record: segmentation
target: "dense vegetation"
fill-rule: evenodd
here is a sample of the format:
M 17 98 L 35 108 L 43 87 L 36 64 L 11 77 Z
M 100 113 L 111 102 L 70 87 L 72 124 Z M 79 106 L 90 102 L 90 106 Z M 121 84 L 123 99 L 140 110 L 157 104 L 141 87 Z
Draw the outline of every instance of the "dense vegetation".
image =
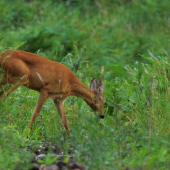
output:
M 88 165 L 90 170 L 101 169 L 121 169 L 128 167 L 136 170 L 141 169 L 149 170 L 156 169 L 169 169 L 170 150 L 170 146 L 169 142 L 170 138 L 170 97 L 169 93 L 170 61 L 170 0 L 161 1 L 157 0 L 86 0 L 54 0 L 42 1 L 38 0 L 30 1 L 19 0 L 11 1 L 0 0 L 0 7 L 1 12 L 0 21 L 0 31 L 1 37 L 0 50 L 15 48 L 39 54 L 57 62 L 61 62 L 68 66 L 78 77 L 82 82 L 88 86 L 93 76 L 97 78 L 102 77 L 105 87 L 105 96 L 107 104 L 105 108 L 105 119 L 101 120 L 94 114 L 82 99 L 74 97 L 69 97 L 65 104 L 66 111 L 68 116 L 72 137 L 67 140 L 67 135 L 63 127 L 54 105 L 49 99 L 45 104 L 39 116 L 33 125 L 31 131 L 25 130 L 30 119 L 38 97 L 38 93 L 24 87 L 20 88 L 11 94 L 4 102 L 0 102 L 0 168 L 5 169 L 20 169 L 20 167 L 27 169 L 31 166 L 29 160 L 32 154 L 27 152 L 26 148 L 43 141 L 56 144 L 62 149 L 65 156 L 70 150 L 69 146 L 74 144 L 75 158 L 78 162 Z

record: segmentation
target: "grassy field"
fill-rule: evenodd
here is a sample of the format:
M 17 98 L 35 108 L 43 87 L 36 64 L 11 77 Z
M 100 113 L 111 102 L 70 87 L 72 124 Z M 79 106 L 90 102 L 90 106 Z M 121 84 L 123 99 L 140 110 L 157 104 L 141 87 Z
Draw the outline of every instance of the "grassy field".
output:
M 162 1 L 154 0 L 156 1 L 146 0 L 140 1 L 136 0 L 124 1 L 99 0 L 93 1 L 88 0 L 80 1 L 76 0 L 58 1 L 43 1 L 36 0 L 31 3 L 24 1 L 10 1 L 0 0 L 1 15 L 0 20 L 0 31 L 1 37 L 0 48 L 1 52 L 7 49 L 12 49 L 16 48 L 36 53 L 55 61 L 61 62 L 70 68 L 85 85 L 89 87 L 91 79 L 94 77 L 103 79 L 104 83 L 104 92 L 106 101 L 105 114 L 105 118 L 101 120 L 92 112 L 90 108 L 82 99 L 75 97 L 69 97 L 65 103 L 65 107 L 69 122 L 72 136 L 68 139 L 57 112 L 56 108 L 51 100 L 47 100 L 43 107 L 40 114 L 33 125 L 30 131 L 26 129 L 39 96 L 38 92 L 22 87 L 11 94 L 4 102 L 0 101 L 0 169 L 28 169 L 33 165 L 30 165 L 30 159 L 33 154 L 26 149 L 43 141 L 54 144 L 63 150 L 63 155 L 67 155 L 70 151 L 75 153 L 74 159 L 79 162 L 88 165 L 88 170 L 109 170 L 118 169 L 122 170 L 128 167 L 133 170 L 168 170 L 170 167 L 169 161 L 170 157 L 170 146 L 169 142 L 170 138 L 170 96 L 169 92 L 170 60 L 170 31 L 170 14 L 169 10 L 170 4 L 168 0 Z M 70 145 L 74 146 L 73 150 L 70 149 Z

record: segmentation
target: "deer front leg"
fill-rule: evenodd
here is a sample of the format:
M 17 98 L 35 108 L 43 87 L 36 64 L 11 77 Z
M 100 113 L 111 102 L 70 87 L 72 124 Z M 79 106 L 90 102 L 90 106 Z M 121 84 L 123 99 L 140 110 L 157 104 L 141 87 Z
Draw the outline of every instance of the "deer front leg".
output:
M 64 105 L 64 101 L 61 101 L 53 100 L 55 105 L 56 106 L 61 119 L 64 126 L 68 134 L 68 136 L 72 135 L 70 133 L 68 120 L 66 115 Z
M 28 125 L 28 128 L 31 128 L 32 125 L 39 114 L 41 110 L 43 105 L 47 99 L 48 97 L 48 93 L 45 89 L 41 89 L 39 98 L 37 102 L 36 106 L 31 119 Z

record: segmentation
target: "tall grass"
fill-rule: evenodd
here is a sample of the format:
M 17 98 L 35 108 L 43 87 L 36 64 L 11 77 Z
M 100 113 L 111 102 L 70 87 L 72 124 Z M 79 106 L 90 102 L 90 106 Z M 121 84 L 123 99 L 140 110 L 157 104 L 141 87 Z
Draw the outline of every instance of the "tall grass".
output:
M 122 77 L 118 77 L 112 81 L 104 80 L 107 105 L 105 109 L 105 119 L 99 120 L 97 115 L 94 114 L 83 100 L 76 98 L 71 98 L 66 101 L 65 106 L 69 122 L 72 136 L 67 140 L 67 135 L 64 129 L 55 107 L 50 99 L 46 102 L 39 116 L 36 120 L 31 130 L 31 135 L 27 133 L 26 128 L 38 98 L 38 93 L 23 87 L 20 88 L 10 95 L 1 105 L 0 111 L 1 113 L 1 123 L 4 126 L 15 126 L 15 130 L 24 137 L 28 135 L 28 140 L 26 140 L 25 146 L 30 146 L 36 143 L 44 140 L 57 145 L 62 148 L 65 154 L 70 152 L 69 145 L 72 145 L 76 151 L 74 158 L 80 162 L 88 165 L 90 169 L 113 169 L 111 168 L 121 169 L 127 166 L 138 169 L 169 169 L 169 113 L 170 108 L 169 105 L 169 71 L 170 59 L 168 54 L 156 57 L 150 52 L 151 58 L 142 56 L 151 64 L 137 63 L 131 66 L 126 66 L 126 74 Z M 81 80 L 84 70 L 79 70 L 78 76 Z M 89 77 L 82 81 L 87 85 L 89 82 Z M 72 61 L 67 56 L 65 60 Z M 78 51 L 72 57 L 73 57 L 80 52 Z M 70 102 L 72 100 L 75 102 Z
M 5 129 L 14 129 L 9 132 L 9 136 L 3 136 L 3 140 L 0 140 L 0 152 L 10 159 L 8 159 L 12 167 L 22 166 L 19 161 L 17 165 L 12 162 L 14 158 L 9 156 L 11 148 L 3 145 L 5 140 L 11 136 L 13 142 L 17 147 L 21 147 L 18 141 L 24 139 L 25 143 L 21 145 L 24 147 L 31 146 L 40 141 L 46 141 L 58 145 L 66 154 L 70 152 L 69 145 L 74 146 L 74 158 L 80 162 L 88 165 L 90 169 L 122 169 L 128 166 L 129 168 L 150 170 L 155 169 L 169 169 L 169 138 L 169 121 L 170 117 L 169 112 L 170 107 L 169 90 L 169 69 L 170 65 L 169 48 L 169 1 L 154 1 L 148 0 L 140 1 L 136 0 L 130 1 L 106 1 L 102 0 L 94 1 L 67 1 L 67 3 L 59 1 L 41 1 L 36 0 L 32 3 L 27 3 L 24 1 L 10 1 L 7 3 L 3 0 L 0 3 L 1 12 L 0 25 L 3 40 L 0 45 L 1 52 L 8 47 L 13 48 L 25 40 L 25 44 L 19 48 L 21 49 L 34 52 L 47 57 L 52 60 L 60 62 L 66 65 L 88 86 L 93 77 L 102 77 L 104 81 L 104 92 L 107 104 L 105 110 L 105 119 L 101 120 L 94 114 L 83 100 L 76 97 L 69 97 L 65 103 L 65 107 L 69 122 L 72 136 L 68 139 L 56 109 L 51 100 L 47 100 L 29 133 L 26 128 L 38 99 L 38 92 L 22 87 L 11 94 L 4 102 L 0 101 L 0 121 L 2 134 L 6 133 Z M 18 149 L 14 151 L 16 157 L 20 160 Z M 7 165 L 3 162 L 2 167 L 6 169 Z M 19 152 L 25 153 L 25 149 Z M 164 53 L 163 48 L 168 50 Z M 11 145 L 8 140 L 7 145 Z M 12 149 L 15 148 L 12 144 Z M 3 150 L 6 147 L 7 151 Z M 77 42 L 78 46 L 74 43 Z

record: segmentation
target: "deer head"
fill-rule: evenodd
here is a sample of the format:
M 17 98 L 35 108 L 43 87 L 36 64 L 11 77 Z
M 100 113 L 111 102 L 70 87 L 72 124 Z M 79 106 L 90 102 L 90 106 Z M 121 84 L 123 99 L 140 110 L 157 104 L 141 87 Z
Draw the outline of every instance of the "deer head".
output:
M 94 90 L 94 96 L 92 100 L 93 100 L 92 104 L 90 105 L 91 109 L 95 112 L 99 112 L 100 114 L 99 118 L 100 117 L 102 120 L 104 117 L 104 111 L 103 111 L 105 104 L 105 100 L 103 95 L 104 85 L 103 87 L 103 82 L 101 78 L 100 78 L 97 82 L 95 78 L 93 78 L 90 85 L 90 88 L 93 92 Z

